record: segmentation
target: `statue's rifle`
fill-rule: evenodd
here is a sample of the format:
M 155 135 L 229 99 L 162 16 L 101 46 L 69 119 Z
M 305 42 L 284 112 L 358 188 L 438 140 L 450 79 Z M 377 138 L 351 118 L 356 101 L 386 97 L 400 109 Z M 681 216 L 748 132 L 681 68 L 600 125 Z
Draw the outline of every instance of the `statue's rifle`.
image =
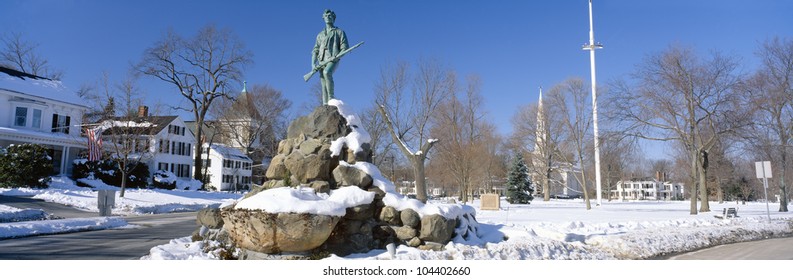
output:
M 336 61 L 354 49 L 358 47 L 364 43 L 363 41 L 351 47 L 344 50 L 335 56 L 320 63 L 315 67 L 308 74 L 304 75 L 304 81 L 308 81 L 313 75 L 328 64 Z

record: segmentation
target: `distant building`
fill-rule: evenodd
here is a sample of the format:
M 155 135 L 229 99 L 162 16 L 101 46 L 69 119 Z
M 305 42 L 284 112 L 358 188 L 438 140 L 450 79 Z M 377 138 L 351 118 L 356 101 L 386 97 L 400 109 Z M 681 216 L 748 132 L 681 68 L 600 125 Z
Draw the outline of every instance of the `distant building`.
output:
M 679 183 L 666 182 L 653 178 L 642 178 L 616 182 L 616 190 L 611 190 L 610 197 L 611 199 L 626 200 L 682 200 L 684 193 L 684 185 Z
M 219 144 L 204 144 L 203 147 L 202 160 L 207 171 L 206 175 L 208 179 L 209 186 L 221 191 L 234 191 L 250 189 L 253 161 L 238 149 Z
M 152 129 L 125 129 L 121 127 L 116 127 L 102 133 L 102 138 L 105 143 L 102 149 L 107 153 L 114 153 L 111 142 L 114 134 L 137 134 L 129 137 L 129 144 L 142 154 L 147 154 L 141 161 L 148 165 L 151 175 L 158 170 L 170 171 L 179 178 L 188 179 L 193 176 L 193 149 L 195 145 L 195 137 L 179 116 L 149 116 L 147 107 L 141 106 L 138 111 L 138 116 L 129 120 L 139 124 L 150 123 Z
M 256 121 L 255 118 L 261 118 L 256 111 L 249 108 L 253 102 L 249 102 L 248 98 L 251 98 L 247 91 L 247 87 L 245 83 L 241 92 L 232 105 L 232 111 L 222 116 L 219 116 L 217 120 L 205 120 L 202 127 L 203 143 L 215 144 L 219 144 L 239 150 L 253 161 L 252 182 L 260 184 L 265 181 L 264 175 L 273 156 L 262 153 L 262 148 L 267 140 L 273 137 L 264 133 L 272 133 L 260 127 L 261 123 Z M 185 123 L 191 131 L 196 131 L 197 125 L 195 121 L 189 121 Z
M 84 115 L 90 108 L 83 104 L 87 103 L 73 91 L 68 90 L 61 82 L 2 67 L 0 67 L 0 146 L 4 147 L 14 144 L 30 143 L 43 145 L 49 148 L 49 152 L 53 162 L 53 175 L 69 175 L 72 171 L 72 162 L 78 155 L 86 150 L 87 140 L 81 136 L 82 120 Z

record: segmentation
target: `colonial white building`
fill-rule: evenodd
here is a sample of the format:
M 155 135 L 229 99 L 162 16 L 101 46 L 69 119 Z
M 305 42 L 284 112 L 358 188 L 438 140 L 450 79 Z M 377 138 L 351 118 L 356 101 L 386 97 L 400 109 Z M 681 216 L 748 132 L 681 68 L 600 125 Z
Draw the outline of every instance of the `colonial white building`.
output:
M 236 191 L 250 188 L 251 184 L 252 169 L 253 161 L 238 149 L 219 144 L 204 144 L 202 156 L 207 173 L 208 181 L 209 185 L 219 191 Z
M 123 134 L 127 135 L 136 134 L 132 136 L 126 136 L 125 139 L 129 139 L 126 145 L 130 145 L 142 162 L 147 164 L 151 175 L 158 170 L 164 170 L 172 172 L 179 178 L 188 179 L 193 176 L 193 149 L 195 145 L 195 138 L 191 131 L 187 129 L 183 120 L 177 116 L 149 116 L 147 107 L 141 106 L 138 111 L 138 116 L 129 120 L 136 127 L 121 128 L 117 126 L 102 133 L 104 153 L 119 153 L 112 142 L 121 139 L 116 135 Z M 139 129 L 144 125 L 149 129 Z
M 87 141 L 81 134 L 81 128 L 83 116 L 89 109 L 84 101 L 73 91 L 68 90 L 61 82 L 21 72 L 0 66 L 0 146 L 5 147 L 11 144 L 33 143 L 43 145 L 49 148 L 49 153 L 53 160 L 53 174 L 69 175 L 72 170 L 72 162 L 78 155 L 86 149 Z
M 617 182 L 616 189 L 610 192 L 611 199 L 628 200 L 674 200 L 683 199 L 684 191 L 684 184 L 660 181 L 655 179 L 646 178 L 644 179 L 636 179 Z

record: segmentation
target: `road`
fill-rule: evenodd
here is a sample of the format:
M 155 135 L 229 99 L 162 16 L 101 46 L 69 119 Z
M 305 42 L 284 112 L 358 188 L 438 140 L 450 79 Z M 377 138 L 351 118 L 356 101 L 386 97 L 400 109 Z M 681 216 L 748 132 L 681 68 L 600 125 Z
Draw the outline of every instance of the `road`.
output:
M 671 257 L 670 260 L 793 260 L 793 237 L 778 238 L 722 245 L 687 253 L 682 254 Z
M 129 224 L 134 226 L 129 228 L 81 232 L 0 240 L 0 259 L 35 260 L 96 260 L 137 259 L 148 254 L 151 248 L 159 245 L 166 244 L 172 239 L 191 235 L 196 228 L 196 212 L 186 212 L 176 213 L 125 217 Z M 6 196 L 0 196 L 0 203 L 19 208 L 38 208 L 57 216 L 69 218 L 80 217 L 97 217 L 98 213 L 80 211 L 69 207 L 28 198 L 10 198 Z

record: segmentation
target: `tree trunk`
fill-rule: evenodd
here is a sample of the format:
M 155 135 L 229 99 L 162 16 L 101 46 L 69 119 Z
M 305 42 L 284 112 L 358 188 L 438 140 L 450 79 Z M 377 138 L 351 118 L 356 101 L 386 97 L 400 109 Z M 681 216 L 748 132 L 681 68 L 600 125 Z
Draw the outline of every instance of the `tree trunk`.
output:
M 550 185 L 552 173 L 551 166 L 551 156 L 548 156 L 546 164 L 546 172 L 545 172 L 543 188 L 544 201 L 549 201 L 550 199 Z
M 699 212 L 710 212 L 709 205 L 709 197 L 707 185 L 707 179 L 708 157 L 708 151 L 702 151 L 700 156 L 701 166 L 699 170 L 700 194 L 700 202 L 701 200 L 700 208 Z
M 690 173 L 691 171 L 690 180 L 691 184 L 690 189 L 690 215 L 698 215 L 697 208 L 697 186 L 698 182 L 696 177 L 698 173 L 698 166 L 697 161 L 698 155 L 696 151 L 690 152 L 691 162 L 691 168 Z
M 779 185 L 780 191 L 780 203 L 779 212 L 788 212 L 788 199 L 785 181 L 787 164 L 786 160 L 788 154 L 783 150 L 787 148 L 784 146 L 781 155 L 782 162 L 781 163 L 782 167 L 780 171 L 780 181 Z
M 202 182 L 202 186 L 206 184 L 203 176 L 204 172 L 202 161 L 203 135 L 203 128 L 204 118 L 196 112 L 196 132 L 195 137 L 196 143 L 194 149 L 194 168 L 195 172 L 193 178 Z
M 125 193 L 125 189 L 127 184 L 127 172 L 125 172 L 125 168 L 119 168 L 121 169 L 122 177 L 121 188 L 119 197 L 124 197 Z
M 425 180 L 425 172 L 424 161 L 425 157 L 423 155 L 413 155 L 413 160 L 411 161 L 413 165 L 414 173 L 415 187 L 416 195 L 417 199 L 423 202 L 427 201 L 426 189 Z

